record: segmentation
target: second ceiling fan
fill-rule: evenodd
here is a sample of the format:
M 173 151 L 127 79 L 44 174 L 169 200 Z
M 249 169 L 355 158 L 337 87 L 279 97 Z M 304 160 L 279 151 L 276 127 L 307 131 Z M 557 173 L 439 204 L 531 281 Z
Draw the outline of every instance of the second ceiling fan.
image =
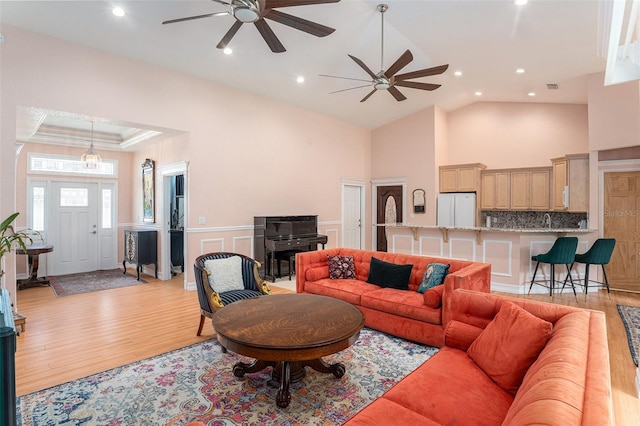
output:
M 170 24 L 215 16 L 232 15 L 237 20 L 223 37 L 216 47 L 223 50 L 230 42 L 242 25 L 246 23 L 253 23 L 273 53 L 280 53 L 286 50 L 265 19 L 271 20 L 318 37 L 323 37 L 333 33 L 334 29 L 308 20 L 275 10 L 276 8 L 319 4 L 336 3 L 341 0 L 215 0 L 211 0 L 230 7 L 230 11 L 199 15 L 165 21 L 161 24 Z
M 351 55 L 347 55 L 356 63 L 373 79 L 371 80 L 358 79 L 321 74 L 321 76 L 367 82 L 368 84 L 331 92 L 336 93 L 360 88 L 373 86 L 373 90 L 366 95 L 360 102 L 364 102 L 378 90 L 386 90 L 398 101 L 402 101 L 408 99 L 398 90 L 397 86 L 431 91 L 440 87 L 440 84 L 433 84 L 420 82 L 408 81 L 412 79 L 442 74 L 448 69 L 449 64 L 419 70 L 402 74 L 396 75 L 400 70 L 406 66 L 413 60 L 413 56 L 410 50 L 406 50 L 387 70 L 382 69 L 383 65 L 384 45 L 384 14 L 389 7 L 385 4 L 378 4 L 377 9 L 381 14 L 381 71 L 375 73 L 361 60 Z

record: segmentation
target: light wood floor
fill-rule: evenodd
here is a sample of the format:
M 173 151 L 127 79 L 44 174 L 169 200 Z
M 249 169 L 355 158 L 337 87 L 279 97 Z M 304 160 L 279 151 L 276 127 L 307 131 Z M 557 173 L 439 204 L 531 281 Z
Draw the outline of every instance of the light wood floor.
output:
M 16 357 L 16 395 L 22 395 L 165 352 L 214 337 L 214 331 L 207 320 L 201 337 L 195 336 L 199 320 L 199 309 L 196 293 L 182 289 L 182 275 L 170 281 L 157 281 L 145 275 L 149 284 L 58 298 L 49 287 L 30 288 L 18 292 L 18 311 L 27 317 L 25 332 L 18 337 Z M 634 381 L 635 368 L 628 349 L 625 331 L 616 308 L 616 304 L 640 306 L 640 295 L 625 293 L 612 293 L 610 300 L 605 291 L 590 294 L 586 303 L 580 298 L 579 306 L 605 311 L 607 317 L 614 411 L 617 426 L 640 425 L 640 401 L 637 397 Z M 553 297 L 555 303 L 577 305 L 572 294 Z M 532 299 L 550 301 L 548 296 L 535 295 Z M 290 291 L 273 286 L 274 293 Z

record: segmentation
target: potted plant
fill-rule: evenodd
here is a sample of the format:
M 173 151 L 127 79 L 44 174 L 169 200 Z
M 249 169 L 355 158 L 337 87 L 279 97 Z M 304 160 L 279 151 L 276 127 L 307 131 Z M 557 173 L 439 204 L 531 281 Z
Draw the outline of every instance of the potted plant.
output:
M 19 214 L 17 211 L 5 219 L 0 225 L 0 278 L 4 273 L 1 266 L 5 254 L 11 251 L 11 250 L 16 244 L 21 248 L 26 251 L 26 246 L 32 244 L 33 242 L 30 232 L 34 232 L 29 230 L 15 231 L 12 224 Z

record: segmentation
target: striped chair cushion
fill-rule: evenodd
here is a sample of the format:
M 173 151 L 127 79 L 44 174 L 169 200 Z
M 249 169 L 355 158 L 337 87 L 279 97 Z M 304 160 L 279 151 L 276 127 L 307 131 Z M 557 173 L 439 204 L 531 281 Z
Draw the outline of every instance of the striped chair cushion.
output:
M 219 295 L 222 301 L 225 306 L 231 303 L 235 302 L 239 300 L 262 296 L 263 294 L 257 291 L 252 290 L 248 290 L 236 290 L 220 293 Z

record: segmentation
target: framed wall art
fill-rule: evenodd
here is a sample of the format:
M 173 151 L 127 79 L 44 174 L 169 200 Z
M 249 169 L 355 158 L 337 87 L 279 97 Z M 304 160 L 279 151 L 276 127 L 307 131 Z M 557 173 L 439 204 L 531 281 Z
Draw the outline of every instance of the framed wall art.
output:
M 154 161 L 150 159 L 146 159 L 145 163 L 142 164 L 142 173 L 143 195 L 143 222 L 151 223 L 155 223 L 155 180 Z

